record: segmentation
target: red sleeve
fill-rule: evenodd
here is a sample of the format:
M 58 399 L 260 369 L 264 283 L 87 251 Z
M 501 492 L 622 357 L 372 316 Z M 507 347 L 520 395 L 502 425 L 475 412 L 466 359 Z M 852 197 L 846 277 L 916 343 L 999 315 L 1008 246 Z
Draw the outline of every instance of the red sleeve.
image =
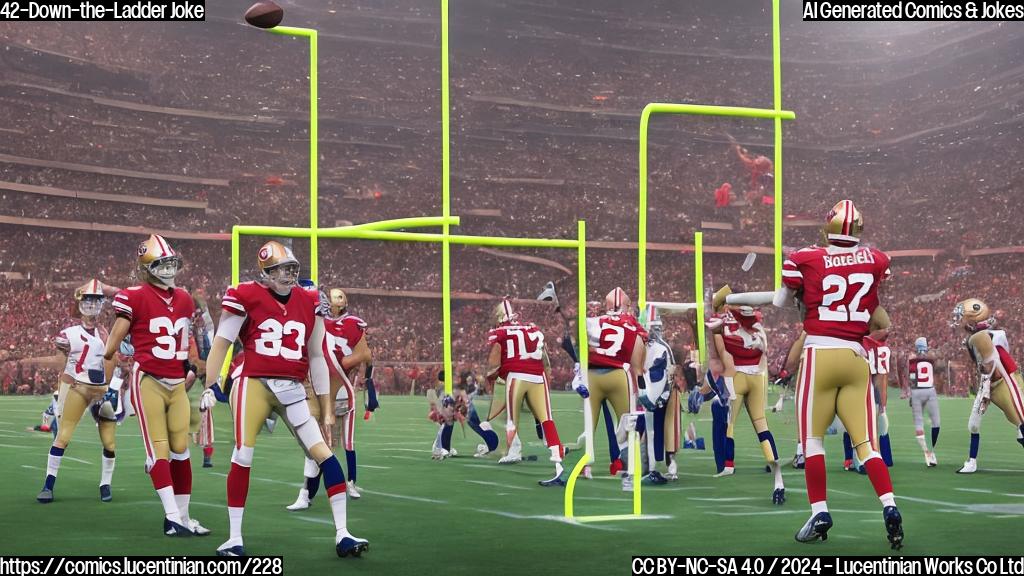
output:
M 803 287 L 803 276 L 795 260 L 799 258 L 795 254 L 790 258 L 786 259 L 783 264 L 782 277 L 783 282 L 789 289 L 798 290 Z
M 133 308 L 133 303 L 128 290 L 120 290 L 114 297 L 112 305 L 116 315 L 131 320 L 134 311 Z
M 489 345 L 494 345 L 499 343 L 499 330 L 495 329 L 491 329 L 488 333 L 487 341 Z
M 883 281 L 889 279 L 891 275 L 890 265 L 891 259 L 887 254 L 879 250 L 876 250 L 876 261 L 878 262 L 879 274 L 879 281 Z
M 221 306 L 223 310 L 236 315 L 243 316 L 247 316 L 247 311 L 240 290 L 241 286 L 236 287 L 228 287 L 222 300 Z

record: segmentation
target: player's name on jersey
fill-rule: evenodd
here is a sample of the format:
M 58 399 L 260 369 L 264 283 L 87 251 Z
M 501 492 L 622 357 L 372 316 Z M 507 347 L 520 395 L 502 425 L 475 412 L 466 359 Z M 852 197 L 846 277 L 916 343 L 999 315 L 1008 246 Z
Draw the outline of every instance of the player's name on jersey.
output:
M 852 253 L 838 254 L 831 255 L 827 254 L 823 256 L 824 261 L 824 265 L 826 269 L 843 266 L 849 266 L 861 264 L 871 264 L 875 263 L 873 255 L 870 250 L 858 250 Z
M 707 556 L 703 557 L 668 556 L 633 556 L 631 560 L 631 571 L 634 576 L 733 575 L 755 576 L 762 575 L 812 575 L 831 574 L 852 576 L 865 574 L 886 575 L 913 575 L 928 574 L 973 575 L 999 574 L 1024 575 L 1024 557 L 997 556 L 973 557 L 798 557 Z
M 95 20 L 118 21 L 205 21 L 206 11 L 205 0 L 65 0 L 61 1 L 43 0 L 0 0 L 0 21 L 91 21 Z

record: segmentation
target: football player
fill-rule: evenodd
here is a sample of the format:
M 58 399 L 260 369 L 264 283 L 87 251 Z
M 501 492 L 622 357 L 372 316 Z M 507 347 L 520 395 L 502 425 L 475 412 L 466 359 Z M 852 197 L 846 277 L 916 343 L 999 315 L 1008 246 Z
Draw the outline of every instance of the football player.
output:
M 1017 440 L 1024 446 L 1024 402 L 1021 391 L 1022 379 L 1016 362 L 1010 353 L 1010 348 L 1005 330 L 995 329 L 996 321 L 987 304 L 977 298 L 969 298 L 958 303 L 954 308 L 952 325 L 965 329 L 969 334 L 965 344 L 971 358 L 977 368 L 980 381 L 968 424 L 971 437 L 969 458 L 957 472 L 963 474 L 977 472 L 977 457 L 980 444 L 980 421 L 990 403 L 994 403 L 1003 413 L 1006 418 L 1017 430 Z
M 368 548 L 368 541 L 353 536 L 347 531 L 346 482 L 341 466 L 325 441 L 321 428 L 310 412 L 303 381 L 309 376 L 323 412 L 333 417 L 328 397 L 330 377 L 323 351 L 324 317 L 329 311 L 325 298 L 298 285 L 299 263 L 290 249 L 275 241 L 269 241 L 258 250 L 259 280 L 228 288 L 222 301 L 222 315 L 208 361 L 209 366 L 222 366 L 231 344 L 239 338 L 245 353 L 245 360 L 231 390 L 231 403 L 234 414 L 235 445 L 227 481 L 227 494 L 230 531 L 229 539 L 216 550 L 220 556 L 244 556 L 242 525 L 257 434 L 271 413 L 275 411 L 292 431 L 306 454 L 317 462 L 323 474 L 336 528 L 336 551 L 339 556 L 359 555 Z M 209 381 L 202 397 L 202 408 L 211 409 L 217 402 Z
M 649 471 L 643 481 L 657 485 L 666 484 L 670 480 L 656 469 L 656 462 L 666 462 L 667 474 L 674 479 L 678 478 L 675 458 L 681 434 L 679 414 L 680 410 L 678 391 L 673 381 L 676 366 L 674 354 L 662 333 L 662 321 L 657 309 L 653 306 L 648 305 L 643 319 L 650 334 L 646 352 L 645 372 L 646 390 L 638 398 L 650 417 L 645 418 L 645 427 L 646 453 Z
M 182 269 L 182 260 L 161 235 L 151 235 L 138 248 L 138 274 L 142 284 L 117 292 L 112 305 L 117 316 L 107 341 L 104 355 L 107 382 L 112 376 L 121 341 L 130 334 L 134 350 L 134 364 L 130 379 L 131 400 L 139 422 L 146 455 L 146 468 L 164 508 L 163 532 L 169 536 L 206 536 L 210 531 L 189 516 L 192 475 L 189 451 L 189 429 L 190 407 L 184 384 L 188 375 L 189 339 L 194 302 L 186 290 L 176 287 L 176 279 Z
M 631 299 L 621 288 L 615 287 L 605 298 L 605 314 L 587 319 L 588 349 L 588 372 L 586 382 L 581 379 L 574 383 L 574 387 L 585 389 L 581 393 L 589 402 L 592 413 L 596 416 L 605 398 L 610 401 L 617 422 L 624 414 L 635 411 L 637 395 L 641 387 L 646 388 L 642 375 L 646 359 L 647 332 L 630 312 Z M 623 477 L 624 487 L 633 480 L 624 472 Z
M 551 479 L 539 481 L 541 486 L 564 486 L 562 460 L 564 452 L 556 427 L 551 415 L 548 376 L 548 359 L 542 331 L 536 325 L 520 322 L 518 313 L 514 312 L 510 301 L 506 297 L 495 309 L 496 327 L 489 331 L 487 337 L 489 352 L 487 367 L 487 378 L 492 381 L 499 378 L 505 381 L 507 414 L 506 441 L 511 447 L 518 432 L 518 423 L 520 411 L 524 399 L 534 417 L 541 422 L 544 439 L 551 453 L 550 459 L 555 465 L 555 474 Z
M 811 516 L 795 537 L 800 542 L 824 541 L 833 523 L 826 503 L 826 475 L 823 436 L 837 414 L 850 434 L 856 451 L 883 507 L 883 518 L 888 540 L 893 549 L 901 549 L 904 537 L 901 516 L 896 506 L 889 471 L 879 455 L 875 443 L 875 419 L 870 372 L 863 340 L 869 333 L 869 321 L 879 302 L 879 284 L 890 276 L 889 257 L 881 250 L 859 244 L 864 219 L 851 200 L 842 200 L 829 211 L 824 229 L 827 245 L 809 247 L 793 253 L 783 264 L 782 285 L 772 298 L 776 306 L 785 306 L 795 303 L 802 307 L 806 336 L 797 393 L 798 433 L 804 445 L 807 491 L 812 510 Z M 766 301 L 760 295 L 744 295 L 757 297 L 728 299 L 733 304 L 760 305 Z
M 357 469 L 356 452 L 354 446 L 354 433 L 356 410 L 356 397 L 353 382 L 360 364 L 366 366 L 364 378 L 368 396 L 366 410 L 371 413 L 379 406 L 372 376 L 372 354 L 365 336 L 367 325 L 361 318 L 348 313 L 348 298 L 341 288 L 334 288 L 329 291 L 330 315 L 324 319 L 325 330 L 324 347 L 331 378 L 330 385 L 331 410 L 337 420 L 340 416 L 340 426 L 330 427 L 332 448 L 336 450 L 339 444 L 344 446 L 347 464 L 348 480 L 347 493 L 349 498 L 358 499 L 361 495 L 356 487 Z M 304 465 L 304 483 L 295 502 L 286 508 L 295 511 L 308 508 L 317 491 L 321 476 L 318 464 L 307 456 Z M 311 388 L 307 382 L 307 395 L 312 416 L 322 422 L 319 405 Z M 339 430 L 338 443 L 334 442 L 334 430 Z
M 940 433 L 940 419 L 939 404 L 935 388 L 935 357 L 929 351 L 926 337 L 918 337 L 915 342 L 915 352 L 908 361 L 908 391 L 914 422 L 916 439 L 924 454 L 927 467 L 933 467 L 937 465 L 937 458 L 934 451 Z M 924 411 L 927 411 L 931 425 L 931 450 L 927 446 L 924 431 Z
M 713 307 L 721 321 L 721 329 L 714 331 L 714 352 L 709 345 L 709 353 L 716 355 L 723 363 L 725 381 L 730 393 L 730 414 L 726 435 L 726 451 L 724 468 L 717 476 L 721 477 L 734 474 L 734 426 L 741 407 L 745 406 L 768 465 L 774 476 L 773 503 L 780 504 L 785 503 L 785 490 L 774 437 L 768 428 L 765 412 L 767 397 L 767 371 L 764 359 L 764 353 L 767 347 L 767 337 L 758 312 L 749 306 L 731 307 L 724 302 L 731 290 L 728 285 L 714 294 Z
M 60 389 L 57 397 L 55 415 L 59 420 L 58 431 L 50 448 L 44 485 L 36 500 L 42 503 L 53 502 L 53 490 L 63 455 L 83 414 L 89 409 L 96 420 L 102 446 L 100 490 L 100 501 L 107 502 L 112 501 L 111 482 L 115 464 L 115 425 L 124 415 L 118 392 L 121 386 L 121 379 L 116 380 L 108 387 L 104 380 L 103 353 L 106 345 L 107 331 L 96 324 L 106 299 L 102 284 L 95 279 L 75 289 L 74 295 L 80 317 L 80 324 L 63 329 L 54 339 L 55 346 L 66 358 L 64 371 L 60 377 Z

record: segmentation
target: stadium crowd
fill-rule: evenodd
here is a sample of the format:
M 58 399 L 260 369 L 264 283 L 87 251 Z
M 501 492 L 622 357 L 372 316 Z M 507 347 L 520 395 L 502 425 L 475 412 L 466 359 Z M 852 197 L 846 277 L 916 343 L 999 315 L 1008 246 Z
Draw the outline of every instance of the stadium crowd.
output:
M 0 392 L 47 393 L 54 379 L 52 336 L 69 318 L 70 287 L 93 276 L 118 287 L 131 284 L 135 248 L 143 229 L 187 233 L 225 233 L 235 224 L 302 226 L 309 224 L 306 51 L 237 24 L 246 0 L 212 6 L 206 29 L 174 24 L 103 25 L 56 22 L 25 27 L 0 24 L 0 247 L 0 322 Z M 990 24 L 912 26 L 885 42 L 826 25 L 810 30 L 789 22 L 783 29 L 784 103 L 797 111 L 798 121 L 786 124 L 785 242 L 791 248 L 816 242 L 822 214 L 840 197 L 853 197 L 867 217 L 866 240 L 886 250 L 932 250 L 938 254 L 896 257 L 884 303 L 894 319 L 893 349 L 909 352 L 914 338 L 926 335 L 954 379 L 947 392 L 966 391 L 961 336 L 947 326 L 952 303 L 970 295 L 988 300 L 1012 335 L 1024 333 L 1019 255 L 970 256 L 966 251 L 1012 245 L 1015 191 L 1024 183 L 1024 157 L 1005 152 L 1019 146 L 1024 77 L 1011 66 L 1022 32 Z M 637 231 L 637 134 L 639 111 L 650 101 L 767 106 L 771 92 L 769 15 L 758 2 L 727 15 L 707 0 L 694 3 L 692 25 L 672 25 L 656 4 L 637 16 L 612 0 L 597 0 L 583 9 L 541 10 L 531 3 L 484 1 L 452 15 L 452 213 L 464 215 L 458 233 L 558 238 L 576 236 L 576 219 L 586 219 L 589 241 L 635 243 Z M 406 0 L 354 7 L 321 20 L 319 225 L 323 226 L 440 213 L 438 15 Z M 771 246 L 772 178 L 752 179 L 731 139 L 754 155 L 773 156 L 770 122 L 664 117 L 651 123 L 649 241 L 678 245 L 649 257 L 650 298 L 693 299 L 692 233 L 703 229 L 705 246 Z M 352 310 L 367 320 L 386 391 L 399 392 L 430 384 L 442 359 L 439 246 L 320 241 L 321 283 L 377 292 L 352 294 Z M 491 303 L 471 296 L 531 298 L 553 279 L 566 302 L 575 303 L 575 255 L 552 250 L 503 253 L 456 247 L 452 262 L 454 299 L 453 340 L 457 371 L 480 374 Z M 170 236 L 188 264 L 182 283 L 218 301 L 230 276 L 230 247 L 224 240 L 180 240 Z M 596 299 L 618 284 L 636 297 L 636 249 L 624 244 L 590 252 L 587 297 Z M 753 290 L 770 285 L 771 257 L 763 253 L 752 272 L 739 272 L 740 254 L 705 254 L 708 291 L 727 281 Z M 139 227 L 139 234 L 62 229 L 14 223 L 22 218 Z M 770 313 L 774 371 L 798 324 Z M 563 326 L 549 309 L 522 304 L 554 343 Z M 323 12 L 315 0 L 288 8 L 297 23 Z M 683 357 L 694 338 L 685 324 L 668 332 Z M 141 205 L 147 199 L 200 201 L 206 208 Z M 100 201 L 65 197 L 68 190 L 124 196 Z M 572 366 L 558 353 L 554 381 L 566 383 Z M 250 255 L 259 241 L 247 238 L 241 253 Z M 45 187 L 50 193 L 25 192 L 23 185 Z M 979 57 L 978 42 L 997 46 Z M 304 241 L 295 241 L 297 254 L 308 254 Z M 727 182 L 732 193 L 714 195 Z

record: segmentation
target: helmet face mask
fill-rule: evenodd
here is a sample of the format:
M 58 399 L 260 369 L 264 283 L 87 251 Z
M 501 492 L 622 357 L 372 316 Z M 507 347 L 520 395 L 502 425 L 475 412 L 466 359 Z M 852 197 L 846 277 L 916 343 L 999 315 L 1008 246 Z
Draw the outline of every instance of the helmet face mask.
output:
M 182 262 L 179 256 L 171 256 L 157 260 L 148 265 L 146 270 L 151 278 L 151 282 L 155 282 L 163 285 L 169 288 L 175 287 L 175 279 L 182 269 Z
M 95 318 L 101 313 L 105 300 L 104 296 L 89 295 L 85 295 L 79 299 L 78 309 L 82 316 L 88 318 Z
M 263 270 L 263 276 L 266 283 L 276 292 L 282 295 L 288 294 L 294 286 L 298 285 L 298 280 L 300 269 L 299 263 L 284 263 Z

